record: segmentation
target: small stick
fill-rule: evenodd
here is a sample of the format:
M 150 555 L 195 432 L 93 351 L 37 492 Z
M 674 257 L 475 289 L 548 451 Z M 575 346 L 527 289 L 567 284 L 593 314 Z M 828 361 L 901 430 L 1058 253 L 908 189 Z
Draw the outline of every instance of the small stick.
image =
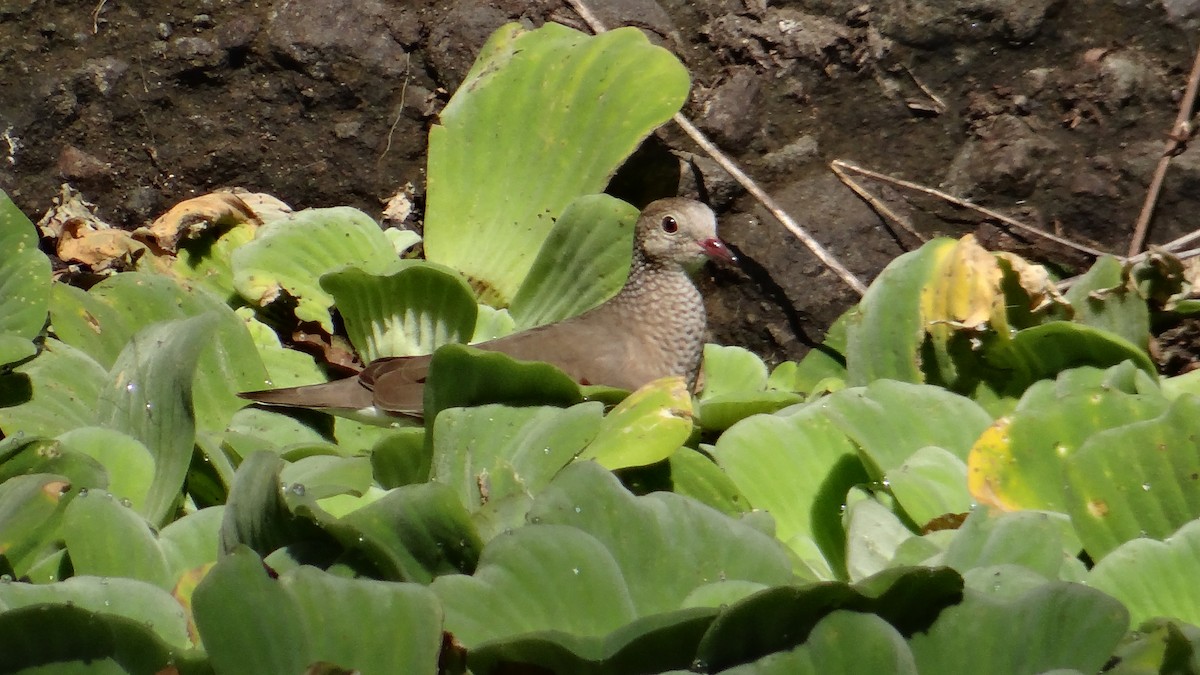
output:
M 93 35 L 98 34 L 99 26 L 98 28 L 99 16 L 107 1 L 108 0 L 99 0 L 99 2 L 94 9 L 91 15 L 93 22 Z
M 1200 230 L 1195 230 L 1168 243 L 1155 247 L 1165 251 L 1172 252 L 1197 239 L 1200 238 Z M 1144 251 L 1136 255 L 1127 258 L 1125 262 L 1139 262 L 1148 256 L 1150 252 Z
M 844 168 L 836 162 L 831 162 L 830 167 L 840 180 L 865 201 L 877 212 L 898 225 L 921 242 L 927 241 L 926 237 L 919 233 L 909 221 L 894 211 L 847 174 Z
M 770 195 L 763 190 L 681 113 L 676 113 L 673 119 L 679 127 L 741 185 L 749 192 L 820 260 L 847 284 L 861 295 L 867 291 L 867 286 L 834 257 L 815 239 L 794 221 L 775 201 Z
M 681 113 L 677 113 L 672 117 L 676 124 L 715 161 L 752 195 L 823 263 L 842 279 L 849 286 L 861 295 L 866 292 L 867 286 L 842 264 L 817 241 L 801 227 L 761 188 L 712 142 L 687 118 Z M 595 33 L 605 32 L 606 28 L 581 0 L 566 0 Z
M 970 209 L 1015 228 L 1097 257 L 1107 255 L 1105 252 L 1072 241 L 1026 224 L 1004 214 L 957 197 L 939 190 L 870 170 L 845 160 L 838 159 L 831 162 L 831 166 L 838 166 L 870 177 L 936 197 L 960 207 Z
M 945 102 L 939 97 L 919 79 L 916 76 L 907 66 L 900 64 L 900 66 L 905 72 L 911 80 L 934 104 L 934 111 L 939 114 L 944 113 L 947 109 Z
M 390 126 L 386 139 L 385 147 L 379 156 L 376 161 L 376 168 L 380 166 L 384 158 L 390 150 L 394 133 L 403 115 L 406 93 L 409 79 L 411 60 L 411 53 L 406 53 L 406 60 L 404 76 L 400 93 L 400 101 L 395 118 Z
M 1173 157 L 1183 151 L 1193 132 L 1190 121 L 1200 85 L 1200 48 L 1198 48 L 1193 66 L 1178 114 L 1156 168 L 1132 236 L 1127 255 L 1133 256 L 1139 253 L 1144 245 L 1150 221 L 1155 209 L 1169 163 Z

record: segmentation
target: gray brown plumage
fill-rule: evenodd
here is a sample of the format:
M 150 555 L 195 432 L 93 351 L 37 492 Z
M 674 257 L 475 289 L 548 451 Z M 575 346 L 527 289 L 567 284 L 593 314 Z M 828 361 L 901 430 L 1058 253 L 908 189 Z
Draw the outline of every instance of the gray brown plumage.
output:
M 693 383 L 699 370 L 706 320 L 702 298 L 688 276 L 684 266 L 707 257 L 732 261 L 734 257 L 716 235 L 716 220 L 706 205 L 682 197 L 658 200 L 645 208 L 635 227 L 635 245 L 630 274 L 622 289 L 608 301 L 576 317 L 474 345 L 478 349 L 502 352 L 519 360 L 542 361 L 555 365 L 578 382 L 633 390 L 661 377 L 678 375 Z M 389 357 L 375 360 L 356 376 L 324 384 L 244 393 L 240 396 L 266 404 L 348 411 L 372 410 L 394 415 L 420 415 L 422 408 L 425 381 L 431 356 Z

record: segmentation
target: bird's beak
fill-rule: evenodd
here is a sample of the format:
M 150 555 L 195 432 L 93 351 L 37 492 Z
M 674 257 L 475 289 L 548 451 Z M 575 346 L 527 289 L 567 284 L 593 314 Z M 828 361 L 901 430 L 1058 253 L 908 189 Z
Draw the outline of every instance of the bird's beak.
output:
M 725 243 L 716 237 L 712 237 L 701 241 L 699 243 L 705 254 L 710 258 L 714 260 L 720 260 L 729 263 L 737 263 L 736 257 L 730 250 Z

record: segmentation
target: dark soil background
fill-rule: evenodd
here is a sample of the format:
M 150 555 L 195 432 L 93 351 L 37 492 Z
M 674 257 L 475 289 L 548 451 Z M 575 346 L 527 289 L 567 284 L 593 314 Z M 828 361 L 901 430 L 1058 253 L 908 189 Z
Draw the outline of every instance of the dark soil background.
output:
M 1200 0 L 806 0 L 781 3 L 762 0 L 590 0 L 607 25 L 635 24 L 677 54 L 693 72 L 694 88 L 686 113 L 865 281 L 915 242 L 893 230 L 830 173 L 828 162 L 835 157 L 965 196 L 1085 243 L 1123 254 L 1165 138 L 1174 120 L 1200 34 Z M 225 186 L 272 193 L 295 208 L 352 205 L 378 217 L 387 199 L 409 182 L 421 196 L 427 131 L 487 36 L 503 22 L 585 24 L 562 1 L 234 0 L 0 0 L 0 186 L 36 221 L 67 182 L 96 204 L 101 219 L 129 229 L 148 222 L 178 201 Z M 702 282 L 709 296 L 714 341 L 748 346 L 772 360 L 800 355 L 857 297 L 673 128 L 666 127 L 621 174 L 612 189 L 636 202 L 701 186 L 721 216 L 722 234 L 746 259 L 742 270 L 708 270 Z M 1055 245 L 1009 233 L 927 197 L 905 201 L 893 189 L 871 186 L 930 235 L 975 233 L 987 244 L 1079 272 L 1088 261 Z M 1200 149 L 1193 148 L 1173 160 L 1150 237 L 1162 243 L 1196 227 L 1200 210 Z M 946 104 L 940 111 L 923 87 Z

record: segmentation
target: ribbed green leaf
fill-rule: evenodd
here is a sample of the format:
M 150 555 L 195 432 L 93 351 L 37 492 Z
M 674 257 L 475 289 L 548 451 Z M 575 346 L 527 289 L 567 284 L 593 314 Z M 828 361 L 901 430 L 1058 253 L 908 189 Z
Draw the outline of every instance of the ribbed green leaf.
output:
M 601 192 L 610 176 L 642 139 L 682 107 L 689 85 L 687 70 L 671 53 L 654 45 L 636 28 L 623 28 L 592 36 L 549 22 L 532 31 L 511 23 L 493 34 L 430 134 L 425 240 L 427 258 L 464 272 L 481 299 L 497 307 L 511 303 L 555 221 L 577 196 Z

